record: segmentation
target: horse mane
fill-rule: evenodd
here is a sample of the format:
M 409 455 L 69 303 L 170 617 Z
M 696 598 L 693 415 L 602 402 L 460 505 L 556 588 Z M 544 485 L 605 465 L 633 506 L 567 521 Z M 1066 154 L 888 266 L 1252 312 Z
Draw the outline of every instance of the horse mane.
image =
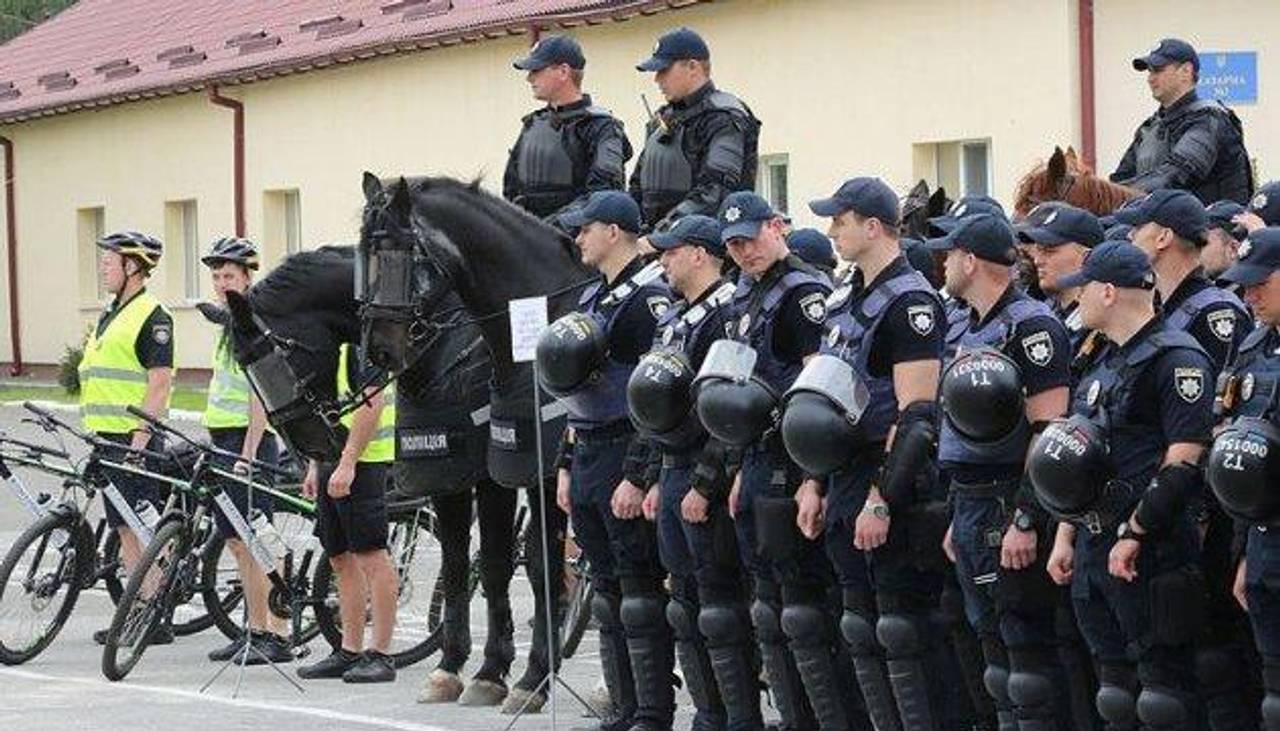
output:
M 353 288 L 352 273 L 354 254 L 352 246 L 331 245 L 292 254 L 248 290 L 248 298 L 254 310 L 264 315 L 280 317 L 317 310 L 330 310 L 354 307 L 352 296 Z
M 1019 180 L 1014 197 L 1014 213 L 1017 218 L 1025 217 L 1038 203 L 1055 200 L 1061 200 L 1100 216 L 1110 214 L 1126 202 L 1141 195 L 1142 191 L 1117 184 L 1096 176 L 1093 171 L 1080 160 L 1073 147 L 1068 147 L 1066 151 L 1056 146 L 1054 152 L 1047 160 L 1040 161 Z M 1064 193 L 1062 186 L 1064 180 L 1070 181 Z

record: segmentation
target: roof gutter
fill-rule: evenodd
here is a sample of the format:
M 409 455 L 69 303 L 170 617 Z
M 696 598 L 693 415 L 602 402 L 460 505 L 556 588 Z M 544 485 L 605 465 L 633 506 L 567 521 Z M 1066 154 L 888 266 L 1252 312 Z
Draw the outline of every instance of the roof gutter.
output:
M 1084 164 L 1092 170 L 1096 170 L 1096 127 L 1094 61 L 1094 0 L 1077 0 L 1078 8 L 1078 49 L 1080 84 L 1080 105 L 1081 151 Z
M 217 85 L 210 85 L 207 89 L 208 98 L 213 104 L 232 110 L 233 114 L 233 184 L 235 235 L 239 237 L 245 237 L 245 167 L 244 144 L 244 109 L 243 102 L 220 95 Z
M 23 361 L 21 348 L 18 279 L 17 234 L 14 176 L 14 149 L 12 141 L 7 136 L 0 136 L 0 146 L 4 153 L 4 176 L 6 223 L 6 246 L 7 252 L 9 315 L 12 358 L 9 374 L 14 377 L 22 375 L 23 369 Z

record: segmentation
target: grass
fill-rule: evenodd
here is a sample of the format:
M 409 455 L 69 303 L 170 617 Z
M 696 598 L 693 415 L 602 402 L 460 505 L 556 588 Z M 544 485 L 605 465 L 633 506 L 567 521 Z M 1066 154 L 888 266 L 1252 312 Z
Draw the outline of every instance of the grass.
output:
M 0 402 L 49 401 L 72 404 L 77 403 L 79 397 L 68 393 L 59 385 L 5 385 L 0 387 Z M 176 386 L 173 392 L 170 405 L 172 409 L 203 412 L 206 402 L 206 389 L 187 386 Z

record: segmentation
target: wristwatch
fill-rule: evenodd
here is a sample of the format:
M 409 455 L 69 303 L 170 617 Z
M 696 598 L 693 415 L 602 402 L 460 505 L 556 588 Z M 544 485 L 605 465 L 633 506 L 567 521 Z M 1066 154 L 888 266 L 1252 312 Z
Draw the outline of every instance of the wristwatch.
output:
M 1140 543 L 1143 542 L 1146 536 L 1135 531 L 1129 521 L 1126 520 L 1117 527 L 1116 535 L 1118 540 L 1123 540 L 1127 539 L 1136 541 Z
M 1013 527 L 1019 531 L 1024 533 L 1031 532 L 1035 530 L 1034 520 L 1030 514 L 1025 512 L 1020 509 L 1016 509 L 1014 514 L 1012 522 Z
M 881 520 L 888 520 L 890 517 L 890 511 L 888 505 L 880 502 L 874 503 L 869 502 L 864 504 L 861 512 L 868 513 Z

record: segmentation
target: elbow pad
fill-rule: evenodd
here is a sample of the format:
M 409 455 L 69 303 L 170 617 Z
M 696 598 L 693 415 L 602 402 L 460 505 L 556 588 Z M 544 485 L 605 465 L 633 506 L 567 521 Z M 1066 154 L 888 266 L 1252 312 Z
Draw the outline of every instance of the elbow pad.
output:
M 877 483 L 882 496 L 893 507 L 912 504 L 916 498 L 916 484 L 923 466 L 934 458 L 937 445 L 937 412 L 935 402 L 917 401 L 907 406 L 899 415 L 892 447 L 881 469 Z
M 1158 537 L 1173 528 L 1178 517 L 1200 489 L 1201 481 L 1201 473 L 1198 467 L 1184 463 L 1165 466 L 1155 477 L 1136 508 L 1135 515 L 1144 530 L 1153 536 Z

